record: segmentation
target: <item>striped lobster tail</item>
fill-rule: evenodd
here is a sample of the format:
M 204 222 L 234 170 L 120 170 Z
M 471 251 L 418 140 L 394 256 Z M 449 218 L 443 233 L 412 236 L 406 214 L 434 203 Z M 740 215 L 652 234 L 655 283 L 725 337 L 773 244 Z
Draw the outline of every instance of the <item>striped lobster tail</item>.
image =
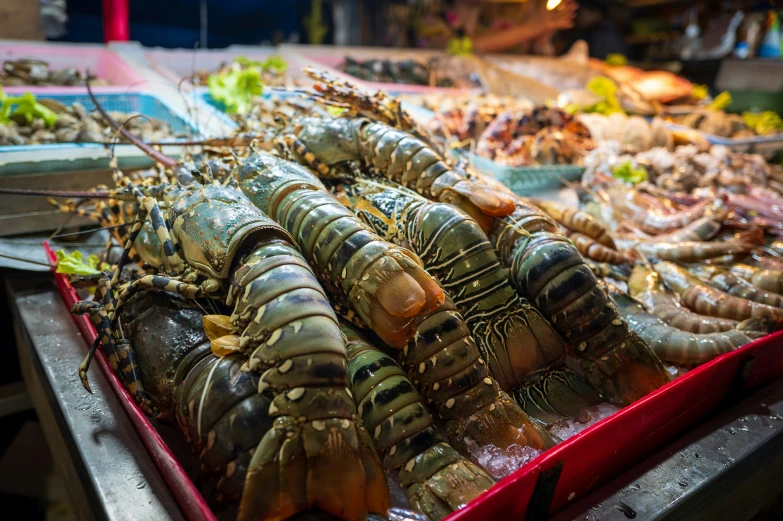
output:
M 409 245 L 420 257 L 431 274 L 437 277 L 467 323 L 482 361 L 487 361 L 490 372 L 504 390 L 518 389 L 552 396 L 549 405 L 539 400 L 522 402 L 527 412 L 548 424 L 565 416 L 580 417 L 586 401 L 578 395 L 588 386 L 559 386 L 561 379 L 543 378 L 550 369 L 561 365 L 565 357 L 565 343 L 539 312 L 520 296 L 509 284 L 507 271 L 501 266 L 489 240 L 476 221 L 457 208 L 443 203 L 432 203 L 407 190 L 358 180 L 338 196 L 381 236 Z M 560 367 L 557 374 L 567 374 L 575 381 L 579 377 Z M 539 382 L 547 383 L 545 393 Z M 589 391 L 590 403 L 596 393 Z
M 290 232 L 300 249 L 330 293 L 338 295 L 338 304 L 346 305 L 383 340 L 394 347 L 402 348 L 413 335 L 417 315 L 432 311 L 443 303 L 443 294 L 437 283 L 421 268 L 419 259 L 409 251 L 384 241 L 374 233 L 352 213 L 326 192 L 320 181 L 302 167 L 266 153 L 258 153 L 247 160 L 238 173 L 242 189 L 254 203 Z
M 402 368 L 390 357 L 371 345 L 349 326 L 343 325 L 342 330 L 347 339 L 348 365 L 354 398 L 360 417 L 369 431 L 385 468 L 390 471 L 399 469 L 399 480 L 413 507 L 434 520 L 440 519 L 464 505 L 492 486 L 494 482 L 482 469 L 462 456 L 439 435 L 433 419 L 419 394 L 406 376 Z
M 663 366 L 653 352 L 636 333 L 629 328 L 573 244 L 557 232 L 557 225 L 534 207 L 519 203 L 516 211 L 511 215 L 498 220 L 489 237 L 501 261 L 509 269 L 510 279 L 519 294 L 528 299 L 545 315 L 568 343 L 574 355 L 579 358 L 587 379 L 593 387 L 612 403 L 626 405 L 642 397 L 668 382 L 669 378 Z
M 320 285 L 306 262 L 295 248 L 285 240 L 265 239 L 256 244 L 247 244 L 248 253 L 238 255 L 226 303 L 235 306 L 230 321 L 241 350 L 248 355 L 246 369 L 262 373 L 257 388 L 262 392 L 268 390 L 275 396 L 267 409 L 275 424 L 258 445 L 250 462 L 238 519 L 284 519 L 304 510 L 318 509 L 347 520 L 359 520 L 369 512 L 384 513 L 389 504 L 388 491 L 382 470 L 372 450 L 371 441 L 365 429 L 356 419 L 356 409 L 350 394 L 345 346 L 335 315 Z M 215 336 L 217 345 L 232 343 L 231 336 Z

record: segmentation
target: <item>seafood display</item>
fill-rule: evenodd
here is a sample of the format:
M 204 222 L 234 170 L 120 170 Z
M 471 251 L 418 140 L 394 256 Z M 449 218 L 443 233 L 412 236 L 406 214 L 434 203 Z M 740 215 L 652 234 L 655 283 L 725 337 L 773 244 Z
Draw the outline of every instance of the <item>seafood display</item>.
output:
M 430 129 L 435 135 L 450 140 L 456 140 L 468 145 L 478 141 L 486 128 L 496 117 L 507 111 L 525 111 L 534 109 L 534 105 L 527 100 L 509 96 L 480 95 L 468 96 L 455 96 L 431 95 L 418 98 L 402 98 L 420 105 L 434 113 L 435 117 L 430 120 Z
M 626 254 L 624 276 L 617 277 L 607 268 L 595 271 L 609 280 L 627 281 L 627 294 L 612 286 L 610 291 L 629 325 L 649 341 L 661 359 L 672 363 L 691 365 L 703 362 L 780 328 L 783 309 L 779 282 L 779 255 L 774 246 L 783 224 L 778 208 L 783 202 L 778 170 L 759 156 L 734 152 L 720 145 L 704 150 L 691 146 L 678 146 L 673 150 L 658 148 L 632 155 L 606 149 L 595 151 L 585 159 L 589 166 L 578 192 L 582 210 L 612 235 L 616 253 Z M 612 262 L 604 251 L 580 249 L 596 263 Z M 636 179 L 619 175 L 618 164 L 627 170 L 639 168 L 644 174 Z
M 75 102 L 67 106 L 54 99 L 41 98 L 37 99 L 30 94 L 19 97 L 5 97 L 0 104 L 9 106 L 9 112 L 5 119 L 0 119 L 0 146 L 29 145 L 61 143 L 110 143 L 117 140 L 116 134 L 97 111 L 88 112 L 82 103 Z M 184 133 L 175 132 L 167 122 L 136 113 L 126 113 L 113 111 L 109 113 L 112 118 L 123 123 L 125 128 L 133 135 L 147 141 L 162 141 L 187 137 Z M 122 137 L 119 142 L 129 142 Z
M 148 171 L 121 172 L 112 156 L 113 186 L 67 192 L 0 189 L 0 193 L 47 196 L 59 210 L 92 218 L 123 247 L 119 261 L 96 274 L 73 278 L 72 285 L 95 290 L 71 310 L 88 317 L 98 334 L 77 374 L 89 392 L 89 364 L 99 346 L 134 403 L 148 416 L 178 427 L 200 468 L 197 487 L 222 520 L 276 521 L 304 515 L 349 521 L 384 518 L 395 508 L 410 509 L 410 518 L 441 520 L 483 495 L 527 459 L 501 472 L 484 455 L 540 454 L 565 440 L 566 425 L 591 425 L 598 410 L 626 407 L 665 386 L 677 374 L 783 329 L 783 173 L 759 157 L 718 147 L 678 146 L 662 120 L 594 113 L 574 115 L 561 108 L 501 97 L 434 99 L 432 128 L 415 120 L 396 97 L 360 89 L 320 71 L 304 69 L 314 86 L 278 100 L 261 99 L 253 89 L 231 90 L 228 75 L 259 74 L 270 85 L 284 84 L 283 66 L 241 59 L 206 79 L 239 124 L 233 135 L 195 141 L 175 160 L 155 146 L 172 132 L 140 116 L 105 111 L 89 90 L 97 111 L 32 99 L 2 127 L 34 143 L 80 141 L 109 144 L 115 137 L 138 148 L 157 164 Z M 519 196 L 451 151 L 460 147 L 507 166 L 584 164 L 588 173 L 574 186 L 579 205 Z M 366 80 L 448 86 L 452 80 L 414 62 L 346 61 L 346 72 Z
M 477 141 L 476 148 L 477 154 L 510 166 L 524 166 L 540 164 L 548 165 L 559 164 L 580 164 L 585 153 L 594 147 L 590 132 L 586 126 L 561 109 L 539 106 L 530 111 L 508 111 L 501 114 L 488 125 Z
M 72 68 L 54 69 L 46 61 L 35 59 L 26 58 L 13 60 L 5 60 L 2 65 L 2 75 L 0 75 L 0 86 L 83 86 L 88 79 L 93 86 L 110 85 L 107 80 L 92 76 L 88 77 L 86 73 Z
M 453 66 L 453 60 L 435 57 L 430 59 L 425 63 L 412 59 L 395 60 L 391 59 L 371 59 L 361 60 L 346 56 L 339 68 L 344 72 L 359 79 L 370 82 L 404 84 L 450 88 L 474 88 L 478 84 L 470 78 L 468 74 L 457 76 Z
M 719 110 L 703 109 L 694 111 L 686 115 L 671 118 L 672 122 L 719 137 L 726 138 L 739 139 L 775 135 L 783 133 L 783 122 L 778 114 L 769 112 L 759 114 L 748 112 L 741 114 L 734 114 Z

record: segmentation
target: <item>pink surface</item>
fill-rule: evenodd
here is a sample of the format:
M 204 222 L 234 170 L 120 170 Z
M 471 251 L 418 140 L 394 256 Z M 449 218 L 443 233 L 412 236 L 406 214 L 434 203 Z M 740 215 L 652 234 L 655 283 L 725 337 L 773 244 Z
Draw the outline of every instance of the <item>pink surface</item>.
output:
M 74 68 L 80 71 L 89 71 L 93 75 L 109 81 L 112 85 L 104 87 L 96 88 L 96 92 L 122 92 L 127 91 L 129 87 L 139 86 L 146 82 L 144 78 L 136 73 L 131 66 L 107 49 L 83 47 L 32 46 L 0 44 L 0 60 L 31 58 L 46 61 L 53 70 L 68 68 Z M 86 91 L 85 86 L 59 87 L 19 86 L 17 87 L 4 87 L 4 91 L 8 93 L 20 93 L 29 91 L 37 94 L 48 92 L 52 89 L 73 93 Z
M 211 510 L 185 471 L 148 419 L 135 403 L 112 370 L 102 351 L 97 350 L 95 357 L 102 371 L 129 417 L 137 432 L 188 521 L 217 521 Z M 55 280 L 63 300 L 69 308 L 80 299 L 65 275 L 55 273 Z M 72 315 L 89 347 L 96 338 L 96 331 L 86 316 Z M 43 242 L 51 263 L 56 263 L 56 257 L 47 242 Z
M 447 517 L 446 521 L 484 521 L 490 519 L 520 519 L 525 515 L 540 474 L 562 463 L 563 467 L 553 499 L 550 513 L 556 512 L 620 472 L 627 469 L 656 448 L 664 444 L 712 410 L 725 398 L 740 371 L 749 366 L 745 382 L 746 388 L 762 384 L 783 375 L 783 331 L 767 336 L 700 366 L 647 396 L 544 453 L 500 482 L 460 510 Z M 102 353 L 98 350 L 97 357 L 103 370 L 189 520 L 215 520 L 204 500 L 147 419 L 134 403 L 112 371 Z M 66 305 L 71 306 L 78 298 L 64 275 L 56 274 L 56 280 Z M 87 318 L 73 316 L 90 345 L 95 337 L 95 331 Z M 44 244 L 53 262 L 55 254 Z

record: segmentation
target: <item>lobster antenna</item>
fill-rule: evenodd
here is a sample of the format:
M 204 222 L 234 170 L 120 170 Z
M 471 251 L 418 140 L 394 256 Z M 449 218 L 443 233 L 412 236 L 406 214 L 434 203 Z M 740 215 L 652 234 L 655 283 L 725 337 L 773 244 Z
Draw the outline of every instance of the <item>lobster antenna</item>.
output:
M 0 194 L 32 196 L 41 196 L 71 198 L 116 199 L 127 200 L 135 200 L 135 197 L 131 194 L 114 193 L 107 191 L 67 191 L 45 190 L 23 189 L 6 188 L 2 187 L 0 190 Z
M 86 234 L 103 230 L 108 230 L 131 226 L 135 223 L 131 222 L 129 223 L 124 223 L 110 226 L 93 228 L 69 233 L 55 235 L 49 238 L 54 239 L 68 237 Z
M 103 107 L 99 103 L 92 92 L 89 80 L 89 70 L 87 73 L 86 88 L 91 100 L 102 117 L 108 122 L 111 127 L 131 143 L 136 146 L 151 158 L 169 168 L 174 168 L 179 164 L 176 160 L 156 150 L 149 145 L 145 143 L 135 136 L 109 116 Z
M 44 266 L 51 268 L 55 267 L 53 264 L 36 261 L 25 258 L 22 258 L 10 255 L 4 253 L 0 253 L 0 257 L 6 258 L 18 261 L 37 265 Z

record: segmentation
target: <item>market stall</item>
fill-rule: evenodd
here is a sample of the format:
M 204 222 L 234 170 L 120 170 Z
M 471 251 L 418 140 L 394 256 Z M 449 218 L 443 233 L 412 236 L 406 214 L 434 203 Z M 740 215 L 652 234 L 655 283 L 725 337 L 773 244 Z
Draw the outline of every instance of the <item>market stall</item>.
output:
M 783 122 L 773 108 L 732 109 L 732 93 L 702 88 L 674 72 L 591 58 L 583 41 L 558 58 L 333 45 L 234 46 L 224 49 L 161 49 L 118 40 L 105 45 L 1 42 L 3 69 L 0 109 L 0 260 L 25 384 L 79 519 L 507 519 L 714 519 L 719 511 L 741 520 L 778 512 L 783 492 L 779 487 L 783 361 Z M 123 41 L 127 3 L 106 1 L 106 20 Z

